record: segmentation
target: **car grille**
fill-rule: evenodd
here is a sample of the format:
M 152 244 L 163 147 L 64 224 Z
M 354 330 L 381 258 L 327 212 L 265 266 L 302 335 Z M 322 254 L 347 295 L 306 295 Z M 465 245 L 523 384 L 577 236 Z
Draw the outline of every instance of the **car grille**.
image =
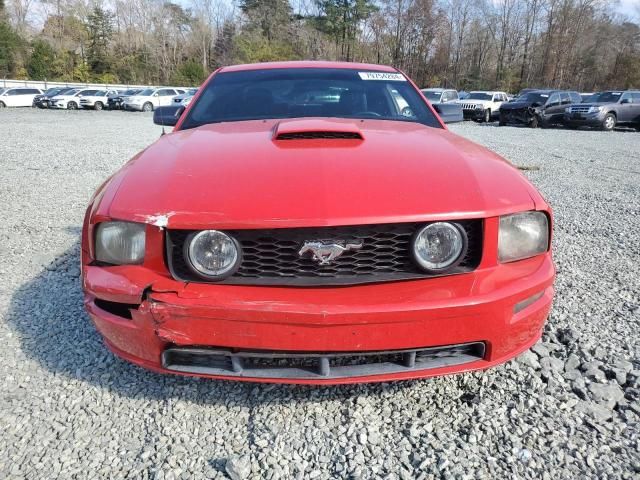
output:
M 411 257 L 412 238 L 425 223 L 403 223 L 353 226 L 259 230 L 245 230 L 225 231 L 239 242 L 242 252 L 242 259 L 239 267 L 233 275 L 217 283 L 237 284 L 313 286 L 320 285 L 343 285 L 423 278 L 438 275 L 427 273 L 418 266 Z M 184 256 L 186 239 L 192 230 L 167 230 L 167 263 L 174 278 L 184 281 L 208 283 L 192 272 Z M 321 265 L 308 254 L 301 257 L 299 252 L 304 242 L 314 240 L 350 242 L 362 242 L 361 249 L 348 251 L 327 265 Z M 465 229 L 468 239 L 468 248 L 465 257 L 459 265 L 446 272 L 446 275 L 468 272 L 476 268 L 481 261 L 483 225 L 481 220 L 457 221 Z
M 475 110 L 477 106 L 477 104 L 471 103 L 462 103 L 462 106 L 463 110 Z
M 589 106 L 576 105 L 571 107 L 571 113 L 588 113 L 590 106 Z
M 185 373 L 268 379 L 308 379 L 323 380 L 409 372 L 418 372 L 431 369 L 468 363 L 484 359 L 485 353 L 485 342 L 473 342 L 471 343 L 415 349 L 365 352 L 336 352 L 324 353 L 302 352 L 246 351 L 233 351 L 224 349 L 193 347 L 170 347 L 162 353 L 162 365 L 165 369 Z

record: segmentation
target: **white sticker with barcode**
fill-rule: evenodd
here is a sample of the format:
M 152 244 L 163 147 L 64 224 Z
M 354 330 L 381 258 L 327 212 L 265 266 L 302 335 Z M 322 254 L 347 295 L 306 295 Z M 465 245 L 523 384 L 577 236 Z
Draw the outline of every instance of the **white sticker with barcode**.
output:
M 403 75 L 399 73 L 379 72 L 357 72 L 362 80 L 372 80 L 395 81 L 406 81 L 406 79 Z

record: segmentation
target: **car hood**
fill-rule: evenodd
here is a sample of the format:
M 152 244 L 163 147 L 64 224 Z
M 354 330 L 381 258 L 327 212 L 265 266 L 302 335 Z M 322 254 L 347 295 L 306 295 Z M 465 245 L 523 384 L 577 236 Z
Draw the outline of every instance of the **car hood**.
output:
M 301 119 L 237 122 L 213 124 L 166 135 L 135 157 L 112 178 L 99 210 L 114 218 L 179 228 L 268 228 L 402 222 L 486 217 L 534 208 L 537 193 L 524 177 L 508 162 L 484 148 L 447 131 L 414 123 L 377 120 Z M 364 140 L 341 139 L 277 140 L 279 134 L 322 132 L 358 132 Z

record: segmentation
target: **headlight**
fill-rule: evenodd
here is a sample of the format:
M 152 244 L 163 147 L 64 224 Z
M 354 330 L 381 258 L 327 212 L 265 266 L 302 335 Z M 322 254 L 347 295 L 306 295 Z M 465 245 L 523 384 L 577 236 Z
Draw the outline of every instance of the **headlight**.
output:
M 571 113 L 571 107 L 566 107 L 564 110 L 565 113 Z
M 226 234 L 222 232 L 214 230 L 206 230 L 191 235 L 185 244 L 186 250 L 186 257 L 191 268 L 200 276 L 210 279 L 220 279 L 233 272 L 239 264 L 240 255 L 238 246 L 235 240 Z
M 105 263 L 118 265 L 125 264 L 141 264 L 144 258 L 145 246 L 145 225 L 137 223 L 117 221 L 98 223 L 96 234 L 95 255 L 97 260 Z
M 500 217 L 498 245 L 498 257 L 500 262 L 508 262 L 528 258 L 546 252 L 549 246 L 549 228 L 547 216 L 544 212 L 530 211 Z
M 593 106 L 589 108 L 589 113 L 593 113 L 600 112 L 605 108 L 602 106 Z
M 415 238 L 413 246 L 414 258 L 421 267 L 427 271 L 434 272 L 438 272 L 443 271 L 454 266 L 463 258 L 467 247 L 467 239 L 464 230 L 456 224 L 445 222 L 437 222 L 426 226 L 418 232 Z
M 482 105 L 478 104 L 477 104 L 473 107 L 476 109 L 482 109 L 483 107 Z

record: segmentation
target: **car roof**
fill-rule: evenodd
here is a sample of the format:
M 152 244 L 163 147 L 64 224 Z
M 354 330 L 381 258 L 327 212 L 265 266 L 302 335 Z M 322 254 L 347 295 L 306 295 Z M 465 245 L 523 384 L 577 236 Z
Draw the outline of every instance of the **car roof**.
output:
M 507 92 L 499 91 L 493 91 L 475 90 L 469 92 L 470 94 L 475 93 L 479 93 L 496 94 L 496 93 L 503 94 Z
M 345 69 L 376 71 L 387 72 L 397 72 L 396 69 L 390 66 L 374 64 L 347 62 L 317 61 L 283 61 L 281 62 L 268 62 L 248 64 L 244 64 L 222 67 L 220 72 L 230 72 L 269 69 L 286 69 L 309 68 Z
M 422 91 L 435 92 L 454 91 L 456 91 L 453 89 L 449 89 L 438 87 L 434 87 L 436 88 L 424 88 L 420 90 Z

